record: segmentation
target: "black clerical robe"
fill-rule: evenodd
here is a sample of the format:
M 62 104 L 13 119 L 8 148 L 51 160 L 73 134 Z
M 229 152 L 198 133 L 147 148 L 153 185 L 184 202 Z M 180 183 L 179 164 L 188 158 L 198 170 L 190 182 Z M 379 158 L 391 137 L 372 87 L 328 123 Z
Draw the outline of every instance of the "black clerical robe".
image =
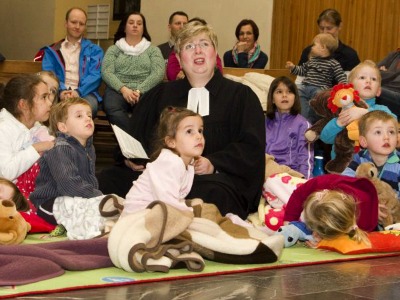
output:
M 215 168 L 216 174 L 195 176 L 192 191 L 187 197 L 201 197 L 206 202 L 215 203 L 223 215 L 228 212 L 235 213 L 244 218 L 251 212 L 256 210 L 260 199 L 265 170 L 265 121 L 263 111 L 256 94 L 247 86 L 224 78 L 217 70 L 213 77 L 205 87 L 209 92 L 209 115 L 203 117 L 204 123 L 205 148 L 202 156 L 209 159 Z M 181 80 L 160 84 L 145 94 L 141 99 L 135 109 L 132 118 L 132 130 L 131 134 L 142 142 L 145 148 L 149 152 L 161 111 L 167 106 L 187 107 L 188 93 L 192 87 L 186 78 Z M 210 190 L 208 194 L 198 193 L 193 190 L 201 190 L 208 189 L 213 183 L 230 192 L 223 196 Z M 219 197 L 225 197 L 233 199 L 214 199 Z

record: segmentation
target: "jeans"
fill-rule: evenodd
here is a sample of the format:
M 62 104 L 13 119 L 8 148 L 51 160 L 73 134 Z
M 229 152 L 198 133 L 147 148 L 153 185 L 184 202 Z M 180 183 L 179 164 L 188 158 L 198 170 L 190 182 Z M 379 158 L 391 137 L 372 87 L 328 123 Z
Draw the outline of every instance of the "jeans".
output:
M 98 102 L 97 97 L 93 94 L 89 94 L 83 97 L 82 98 L 88 101 L 92 109 L 92 118 L 95 118 L 97 114 L 98 108 Z
M 316 94 L 322 90 L 320 87 L 315 86 L 311 85 L 300 84 L 299 83 L 298 88 L 301 104 L 301 115 L 305 117 L 311 124 L 313 124 L 320 118 L 310 106 L 309 101 L 314 98 Z
M 132 112 L 133 106 L 126 101 L 121 94 L 117 92 L 113 89 L 107 86 L 103 98 L 103 107 L 108 119 L 110 123 L 116 125 L 125 131 L 130 133 L 130 116 Z

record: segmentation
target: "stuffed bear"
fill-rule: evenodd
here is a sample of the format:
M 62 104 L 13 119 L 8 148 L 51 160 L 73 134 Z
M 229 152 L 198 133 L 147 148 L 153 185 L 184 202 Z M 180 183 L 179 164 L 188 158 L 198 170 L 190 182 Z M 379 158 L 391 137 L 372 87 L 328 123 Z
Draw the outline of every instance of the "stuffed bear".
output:
M 0 200 L 0 245 L 13 245 L 22 243 L 31 228 L 30 224 L 25 221 L 25 220 L 17 210 L 14 202 L 10 200 Z
M 371 162 L 366 162 L 359 165 L 356 170 L 356 177 L 365 177 L 369 179 L 374 185 L 377 191 L 379 203 L 384 204 L 387 208 L 388 214 L 386 218 L 382 222 L 382 226 L 386 227 L 395 223 L 400 222 L 400 206 L 398 198 L 397 200 L 397 195 L 390 185 L 383 181 L 378 178 L 378 171 L 375 165 Z
M 325 90 L 317 94 L 315 98 L 310 101 L 310 105 L 318 115 L 322 117 L 305 132 L 305 137 L 310 143 L 314 142 L 318 139 L 320 134 L 329 121 L 338 116 L 343 106 L 350 108 L 353 104 L 367 109 L 367 104 L 358 97 L 358 93 L 353 88 L 351 84 L 338 84 L 334 88 Z M 351 139 L 358 139 L 358 128 L 357 123 L 351 123 L 348 127 L 343 129 L 336 137 L 334 142 L 334 146 L 336 157 L 325 165 L 325 168 L 328 173 L 342 173 L 350 162 L 355 151 L 355 141 Z
M 291 222 L 287 225 L 282 226 L 276 231 L 275 235 L 283 235 L 284 237 L 284 247 L 286 248 L 290 247 L 294 245 L 299 241 L 314 241 L 314 239 L 312 233 L 303 222 L 297 221 L 293 221 L 295 222 Z

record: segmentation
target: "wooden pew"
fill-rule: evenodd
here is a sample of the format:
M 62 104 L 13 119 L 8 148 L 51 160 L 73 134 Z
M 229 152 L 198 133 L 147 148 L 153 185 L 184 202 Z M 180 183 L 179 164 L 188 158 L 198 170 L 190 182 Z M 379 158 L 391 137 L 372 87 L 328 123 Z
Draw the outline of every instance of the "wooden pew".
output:
M 258 69 L 238 68 L 223 68 L 223 74 L 228 74 L 241 77 L 245 74 L 249 72 L 254 72 L 271 76 L 273 77 L 286 76 L 294 80 L 296 76 L 291 74 L 290 73 L 288 69 Z
M 113 151 L 117 143 L 113 132 L 104 112 L 99 110 L 98 115 L 94 120 L 95 124 L 94 145 L 96 149 L 97 159 L 102 162 L 109 162 L 113 160 Z M 0 83 L 6 83 L 11 78 L 22 73 L 36 73 L 41 71 L 41 62 L 26 61 L 18 60 L 7 60 L 0 63 Z M 287 69 L 253 69 L 231 68 L 223 68 L 223 74 L 230 74 L 236 76 L 242 76 L 249 72 L 255 72 L 272 76 L 272 77 L 287 76 L 294 80 L 295 76 L 291 75 Z M 104 82 L 99 90 L 104 91 L 105 86 Z

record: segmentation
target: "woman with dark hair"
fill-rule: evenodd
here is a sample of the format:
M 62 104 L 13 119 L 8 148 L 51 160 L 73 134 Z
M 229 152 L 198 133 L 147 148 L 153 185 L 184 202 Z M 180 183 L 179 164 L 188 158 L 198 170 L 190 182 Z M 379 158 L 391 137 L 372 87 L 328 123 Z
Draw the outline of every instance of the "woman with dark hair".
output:
M 338 40 L 339 44 L 338 48 L 334 52 L 332 57 L 338 61 L 342 67 L 345 72 L 351 71 L 354 67 L 360 63 L 360 61 L 357 52 L 352 48 L 346 45 L 339 40 L 339 34 L 342 27 L 342 19 L 340 13 L 334 9 L 325 9 L 319 16 L 317 20 L 318 27 L 320 33 L 330 33 Z M 308 61 L 311 50 L 312 44 L 303 50 L 298 66 Z
M 111 124 L 115 124 L 127 132 L 129 130 L 130 116 L 133 108 L 140 99 L 141 95 L 145 93 L 163 80 L 165 69 L 165 63 L 159 47 L 151 45 L 151 38 L 147 29 L 145 16 L 138 12 L 132 12 L 125 16 L 121 21 L 117 31 L 114 36 L 114 45 L 109 47 L 104 57 L 102 68 L 102 77 L 107 85 L 105 92 L 103 101 L 104 109 Z
M 268 57 L 265 53 L 261 51 L 260 46 L 257 42 L 259 35 L 259 31 L 258 27 L 254 21 L 249 19 L 243 19 L 237 26 L 235 32 L 236 37 L 238 41 L 235 45 L 232 50 L 229 50 L 225 53 L 223 58 L 225 67 L 243 68 L 247 68 L 264 69 L 268 61 Z

